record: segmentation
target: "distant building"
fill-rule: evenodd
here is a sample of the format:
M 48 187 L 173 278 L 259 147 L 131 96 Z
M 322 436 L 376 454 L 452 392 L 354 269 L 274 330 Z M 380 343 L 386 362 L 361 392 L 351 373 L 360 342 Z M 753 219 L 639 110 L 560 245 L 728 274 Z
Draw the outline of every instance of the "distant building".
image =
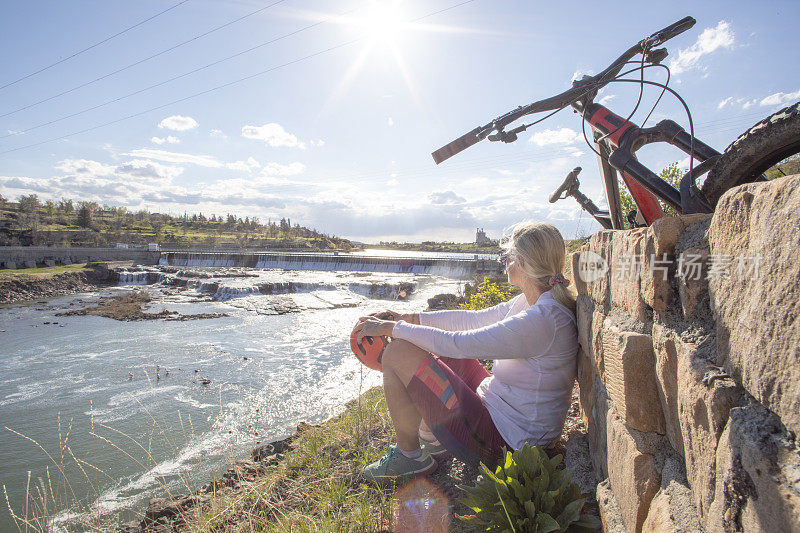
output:
M 476 235 L 475 243 L 479 245 L 486 244 L 490 244 L 492 241 L 486 236 L 485 231 L 481 228 L 477 228 Z

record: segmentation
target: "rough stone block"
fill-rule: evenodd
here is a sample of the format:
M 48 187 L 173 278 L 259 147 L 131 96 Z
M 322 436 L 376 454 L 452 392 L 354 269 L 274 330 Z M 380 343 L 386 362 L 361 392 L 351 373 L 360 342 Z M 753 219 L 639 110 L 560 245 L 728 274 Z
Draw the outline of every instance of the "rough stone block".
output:
M 664 434 L 665 430 L 664 416 L 659 398 L 655 373 L 655 360 L 651 335 L 623 331 L 607 319 L 602 334 L 603 380 L 614 408 L 629 428 L 647 432 L 652 431 Z
M 710 302 L 717 329 L 718 364 L 723 365 L 745 389 L 767 408 L 778 415 L 789 430 L 800 435 L 800 290 L 800 271 L 798 267 L 797 252 L 800 241 L 800 174 L 760 183 L 752 183 L 737 187 L 722 196 L 715 211 L 709 230 L 710 253 L 721 260 L 716 272 L 723 273 L 726 266 L 729 276 L 715 275 L 709 278 Z
M 678 415 L 687 473 L 698 511 L 703 519 L 707 516 L 716 486 L 716 455 L 718 442 L 727 422 L 730 410 L 742 401 L 743 389 L 716 367 L 708 364 L 705 359 L 697 354 L 703 352 L 706 345 L 713 343 L 713 339 L 706 339 L 705 345 L 697 346 L 686 343 L 677 342 L 678 358 Z
M 658 387 L 658 393 L 665 421 L 665 429 L 667 437 L 674 450 L 683 455 L 684 449 L 679 419 L 678 398 L 678 346 L 680 342 L 675 332 L 661 324 L 655 323 L 653 327 L 653 345 L 656 363 L 655 368 Z
M 611 281 L 610 265 L 612 249 L 612 242 L 615 231 L 603 230 L 589 237 L 588 250 L 580 252 L 577 271 L 582 283 L 578 287 L 579 293 L 590 297 L 593 301 L 606 310 L 610 309 L 611 303 L 610 291 Z
M 610 295 L 612 305 L 626 311 L 630 316 L 640 320 L 647 320 L 647 310 L 642 299 L 642 282 L 641 261 L 645 248 L 648 230 L 647 228 L 640 228 L 621 232 L 616 232 L 612 241 L 610 272 L 611 276 Z
M 661 488 L 652 501 L 645 521 L 642 528 L 642 532 L 661 532 L 702 533 L 703 529 L 693 502 L 693 498 L 691 490 L 687 485 L 685 474 L 682 463 L 673 458 L 666 458 L 662 474 Z
M 56 261 L 52 259 L 45 259 L 44 262 L 46 266 L 51 267 L 56 266 Z
M 607 433 L 608 479 L 618 503 L 627 531 L 640 531 L 647 514 L 651 501 L 660 488 L 661 478 L 659 461 L 656 456 L 662 439 L 654 433 L 643 433 L 626 428 L 622 420 L 615 414 L 614 409 L 609 409 L 607 416 Z
M 670 302 L 670 296 L 671 292 L 670 279 L 674 272 L 673 266 L 675 245 L 683 232 L 687 227 L 700 221 L 707 220 L 711 215 L 698 214 L 675 217 L 664 217 L 655 221 L 648 230 L 643 247 L 641 292 L 640 297 L 645 304 L 656 310 L 666 310 Z
M 582 412 L 583 412 L 584 421 L 588 424 L 588 417 L 587 412 L 591 407 L 593 391 L 596 377 L 596 372 L 594 366 L 583 348 L 579 347 L 577 355 L 578 362 L 577 369 L 577 379 L 579 390 L 579 398 Z
M 564 464 L 567 469 L 572 472 L 572 479 L 578 486 L 582 494 L 586 495 L 596 493 L 597 481 L 592 465 L 591 457 L 585 432 L 578 429 L 572 429 L 565 434 L 565 440 Z
M 595 306 L 594 302 L 586 296 L 578 295 L 576 302 L 576 315 L 578 330 L 578 339 L 580 345 L 587 356 L 592 357 L 593 353 L 593 345 L 591 336 Z
M 607 316 L 602 312 L 602 308 L 598 306 L 587 296 L 578 296 L 576 310 L 577 319 L 579 343 L 602 379 L 603 374 L 602 333 L 604 321 Z
M 570 254 L 569 259 L 570 265 L 570 269 L 572 273 L 572 279 L 575 285 L 576 292 L 580 296 L 588 296 L 586 280 L 584 282 L 584 276 L 581 272 L 581 256 L 582 250 L 574 253 Z
M 678 294 L 682 312 L 685 319 L 689 320 L 693 318 L 700 307 L 708 298 L 708 264 L 710 252 L 708 247 L 696 247 L 685 250 L 679 254 L 677 260 L 680 273 L 677 278 Z
M 587 423 L 587 439 L 590 449 L 593 466 L 598 478 L 602 479 L 608 476 L 607 451 L 607 426 L 606 422 L 609 405 L 607 394 L 600 380 L 595 376 L 594 382 L 591 386 L 581 387 L 580 391 L 582 408 Z M 585 366 L 589 368 L 589 372 L 594 373 L 590 364 Z
M 753 403 L 747 406 L 731 410 L 729 422 L 720 440 L 717 451 L 717 480 L 715 493 L 706 524 L 707 531 L 800 532 L 800 459 L 797 448 L 778 419 L 759 404 Z
M 613 492 L 610 487 L 609 480 L 607 479 L 597 485 L 596 497 L 600 511 L 600 515 L 604 533 L 626 533 L 625 523 L 623 521 L 620 509 Z

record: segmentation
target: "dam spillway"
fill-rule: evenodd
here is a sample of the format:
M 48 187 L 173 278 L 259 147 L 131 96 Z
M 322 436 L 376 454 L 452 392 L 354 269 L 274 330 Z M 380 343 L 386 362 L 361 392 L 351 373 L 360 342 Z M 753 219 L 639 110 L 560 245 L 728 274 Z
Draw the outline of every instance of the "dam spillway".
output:
M 398 273 L 435 275 L 459 279 L 470 279 L 480 274 L 492 274 L 500 271 L 497 261 L 476 256 L 472 258 L 432 257 L 395 257 L 326 253 L 268 252 L 224 252 L 202 251 L 175 251 L 163 250 L 161 254 L 159 264 L 165 266 L 208 267 L 237 267 L 296 270 L 349 271 Z

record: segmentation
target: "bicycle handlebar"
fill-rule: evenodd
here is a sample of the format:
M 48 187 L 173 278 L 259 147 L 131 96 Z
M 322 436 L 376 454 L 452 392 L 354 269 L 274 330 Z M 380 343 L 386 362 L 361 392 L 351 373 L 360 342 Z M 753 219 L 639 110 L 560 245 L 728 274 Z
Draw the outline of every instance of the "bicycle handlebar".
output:
M 592 90 L 598 90 L 610 82 L 620 71 L 629 59 L 640 53 L 644 53 L 689 29 L 697 22 L 694 18 L 688 16 L 652 34 L 627 50 L 603 71 L 596 75 L 573 82 L 573 87 L 558 95 L 523 106 L 520 106 L 485 125 L 476 128 L 432 153 L 435 163 L 439 164 L 482 140 L 494 131 L 501 132 L 497 140 L 504 140 L 502 133 L 505 126 L 526 115 L 535 113 L 560 109 L 567 106 Z

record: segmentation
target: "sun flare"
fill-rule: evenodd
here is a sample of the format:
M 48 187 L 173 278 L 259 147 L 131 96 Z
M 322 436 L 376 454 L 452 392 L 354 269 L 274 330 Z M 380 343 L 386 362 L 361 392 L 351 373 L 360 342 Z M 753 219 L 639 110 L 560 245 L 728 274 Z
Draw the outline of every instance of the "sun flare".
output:
M 394 45 L 400 40 L 406 25 L 405 18 L 400 0 L 377 0 L 370 3 L 362 16 L 356 20 L 362 34 L 366 36 L 372 45 Z

